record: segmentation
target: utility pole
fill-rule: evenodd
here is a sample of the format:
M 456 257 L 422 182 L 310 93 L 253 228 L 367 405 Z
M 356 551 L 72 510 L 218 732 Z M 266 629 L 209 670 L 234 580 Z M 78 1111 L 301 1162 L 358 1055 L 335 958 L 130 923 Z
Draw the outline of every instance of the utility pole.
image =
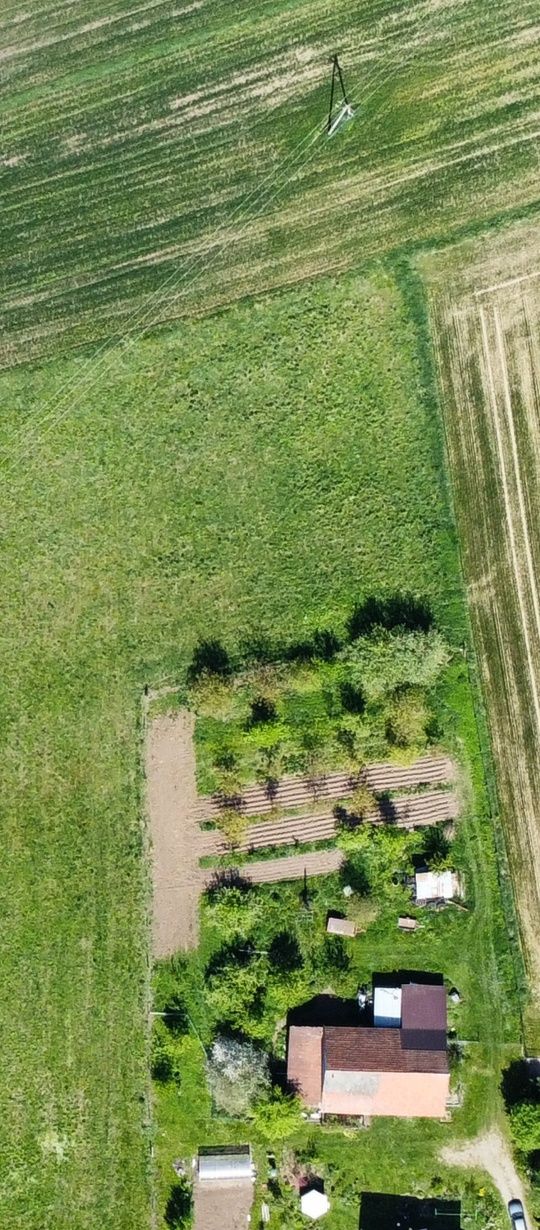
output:
M 337 54 L 332 57 L 332 72 L 331 89 L 329 111 L 327 125 L 327 137 L 332 136 L 343 123 L 353 118 L 354 112 L 346 93 L 343 75 Z M 333 116 L 336 86 L 340 92 L 341 98 L 340 106 L 337 114 Z

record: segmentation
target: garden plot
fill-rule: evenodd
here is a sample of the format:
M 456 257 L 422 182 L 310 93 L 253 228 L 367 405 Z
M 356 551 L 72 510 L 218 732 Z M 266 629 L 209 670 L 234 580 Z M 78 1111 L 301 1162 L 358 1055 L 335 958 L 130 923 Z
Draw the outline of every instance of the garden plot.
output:
M 537 938 L 540 903 L 540 541 L 538 514 L 540 506 L 540 275 L 534 264 L 538 233 L 517 228 L 509 238 L 507 252 L 500 246 L 481 262 L 477 259 L 452 293 L 434 293 L 438 350 L 448 441 L 467 582 L 497 774 L 500 805 L 509 856 L 531 996 L 530 1036 L 537 1037 L 540 1026 L 540 946 Z
M 208 800 L 197 800 L 193 735 L 194 719 L 187 709 L 175 715 L 155 718 L 149 728 L 146 757 L 147 803 L 151 833 L 153 892 L 153 952 L 157 958 L 197 946 L 199 931 L 198 906 L 200 895 L 216 874 L 202 869 L 199 861 L 205 856 L 219 856 L 227 851 L 227 844 L 218 832 L 202 830 L 200 821 L 207 813 Z M 332 812 L 270 819 L 250 826 L 239 848 L 243 851 L 329 840 L 337 835 L 338 822 Z M 455 792 L 442 789 L 406 795 L 389 801 L 366 818 L 371 823 L 393 822 L 399 827 L 415 827 L 454 820 L 459 810 Z M 276 882 L 308 875 L 327 874 L 339 868 L 344 858 L 340 849 L 299 853 L 242 865 L 241 875 L 255 883 Z M 424 756 L 408 768 L 387 764 L 375 764 L 368 769 L 367 777 L 380 791 L 393 789 L 398 781 L 401 786 L 443 782 L 454 776 L 454 767 L 448 757 Z M 283 798 L 306 797 L 310 785 L 305 779 L 288 778 Z M 331 774 L 328 794 L 340 784 L 339 796 L 343 794 L 342 774 Z M 256 787 L 247 796 L 261 809 L 263 802 Z M 318 784 L 324 794 L 324 780 Z

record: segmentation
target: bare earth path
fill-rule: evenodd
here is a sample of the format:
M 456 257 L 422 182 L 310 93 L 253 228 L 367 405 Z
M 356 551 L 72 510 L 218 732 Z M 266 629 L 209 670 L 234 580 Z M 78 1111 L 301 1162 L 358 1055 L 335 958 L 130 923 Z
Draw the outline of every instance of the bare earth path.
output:
M 509 1146 L 501 1132 L 493 1127 L 490 1131 L 461 1146 L 447 1146 L 441 1152 L 441 1158 L 447 1164 L 453 1166 L 461 1166 L 487 1171 L 498 1190 L 505 1205 L 511 1198 L 520 1198 L 526 1208 L 525 1192 L 512 1158 Z M 533 1225 L 531 1218 L 528 1224 Z
M 252 1182 L 229 1182 L 221 1183 L 217 1182 L 195 1183 L 194 1190 L 194 1230 L 245 1230 L 249 1224 L 254 1192 Z
M 181 949 L 196 947 L 198 940 L 198 902 L 204 878 L 199 869 L 200 844 L 200 829 L 195 814 L 196 795 L 195 762 L 193 739 L 194 716 L 185 710 L 178 714 L 154 719 L 149 726 L 146 758 L 147 806 L 151 829 L 153 896 L 153 953 L 155 957 L 167 956 Z

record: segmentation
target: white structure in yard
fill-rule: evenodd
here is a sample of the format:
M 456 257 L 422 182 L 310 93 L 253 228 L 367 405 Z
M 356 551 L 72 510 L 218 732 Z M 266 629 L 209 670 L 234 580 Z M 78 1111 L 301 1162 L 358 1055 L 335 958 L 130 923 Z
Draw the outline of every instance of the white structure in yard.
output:
M 200 1148 L 197 1161 L 197 1175 L 200 1183 L 209 1183 L 216 1182 L 221 1184 L 227 1181 L 238 1182 L 248 1179 L 254 1183 L 256 1174 L 252 1159 L 250 1145 L 239 1146 Z
M 449 870 L 441 871 L 427 871 L 415 873 L 415 888 L 416 900 L 420 905 L 429 901 L 451 900 L 460 893 L 459 879 L 456 872 Z
M 351 920 L 337 915 L 329 914 L 327 922 L 327 933 L 336 935 L 354 938 L 356 934 L 356 924 Z
M 316 1187 L 312 1187 L 302 1194 L 300 1202 L 301 1210 L 303 1214 L 313 1220 L 317 1220 L 326 1214 L 330 1208 L 330 1202 L 325 1193 Z

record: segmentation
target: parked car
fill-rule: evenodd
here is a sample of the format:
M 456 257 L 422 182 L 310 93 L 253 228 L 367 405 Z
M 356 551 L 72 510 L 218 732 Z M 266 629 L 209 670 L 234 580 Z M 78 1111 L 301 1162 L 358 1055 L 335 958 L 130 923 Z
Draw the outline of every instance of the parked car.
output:
M 515 1230 L 527 1230 L 523 1206 L 521 1200 L 517 1199 L 511 1199 L 508 1204 L 508 1210 L 514 1229 Z

